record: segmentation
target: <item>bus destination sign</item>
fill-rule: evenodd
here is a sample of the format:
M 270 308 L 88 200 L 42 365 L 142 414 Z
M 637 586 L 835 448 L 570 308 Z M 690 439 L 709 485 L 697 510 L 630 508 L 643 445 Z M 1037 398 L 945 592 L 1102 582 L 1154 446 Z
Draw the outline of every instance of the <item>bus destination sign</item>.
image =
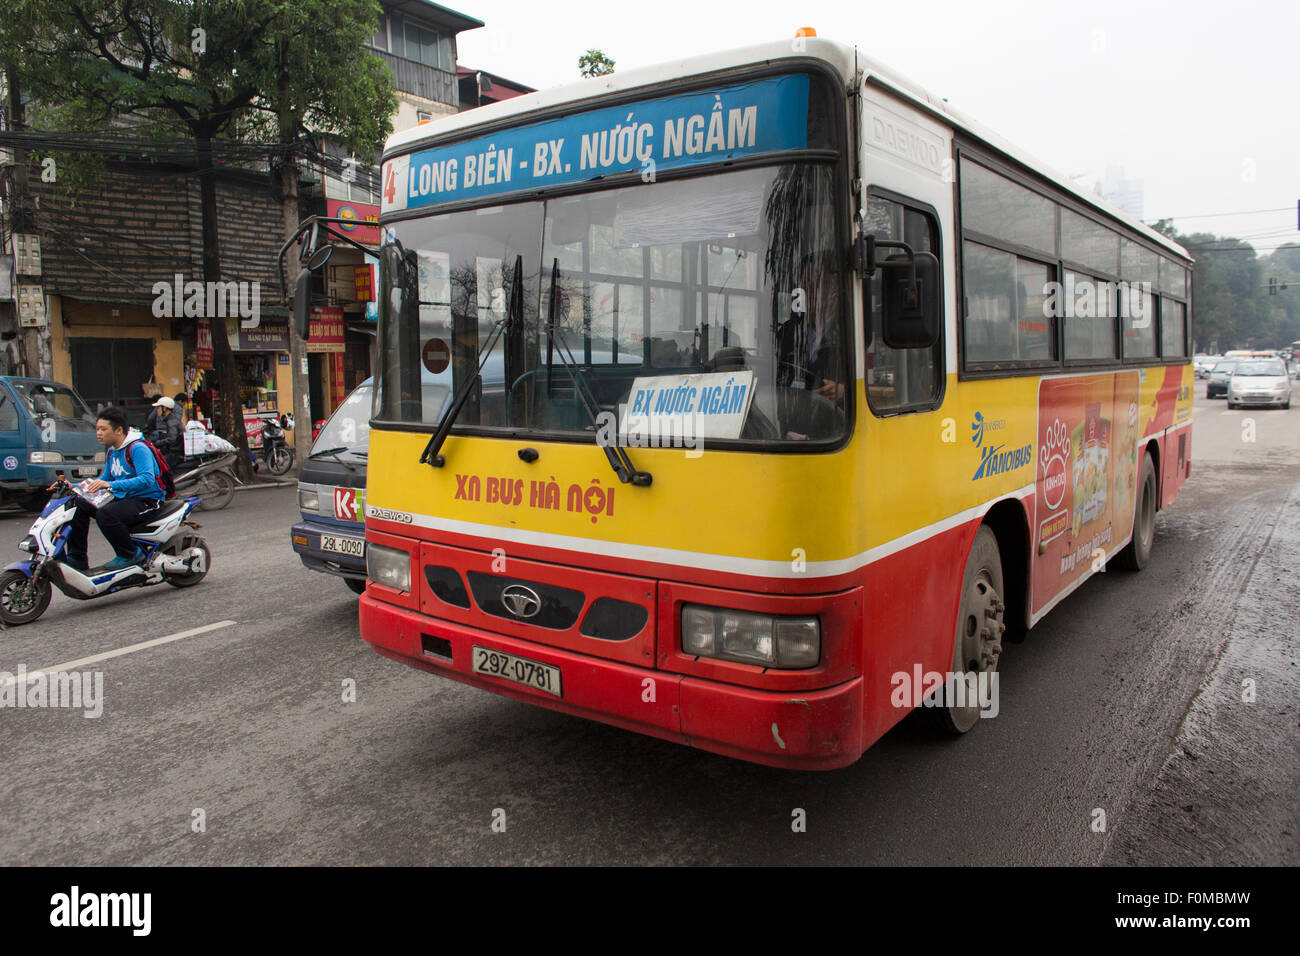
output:
M 496 131 L 491 134 L 392 158 L 383 163 L 381 212 L 388 213 L 578 183 L 624 173 L 638 173 L 649 183 L 657 172 L 806 147 L 809 76 L 792 74 L 588 111 L 553 120 Z

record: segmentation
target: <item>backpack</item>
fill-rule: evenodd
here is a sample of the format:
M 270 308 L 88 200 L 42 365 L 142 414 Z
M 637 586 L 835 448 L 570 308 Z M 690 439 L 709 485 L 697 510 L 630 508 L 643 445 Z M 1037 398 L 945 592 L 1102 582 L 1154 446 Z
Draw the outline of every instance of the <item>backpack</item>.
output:
M 170 466 L 160 451 L 148 440 L 144 438 L 138 438 L 128 444 L 126 449 L 128 461 L 130 460 L 130 448 L 138 443 L 143 443 L 152 454 L 155 462 L 157 473 L 157 482 L 160 489 L 164 491 L 164 500 L 175 497 L 176 489 Z

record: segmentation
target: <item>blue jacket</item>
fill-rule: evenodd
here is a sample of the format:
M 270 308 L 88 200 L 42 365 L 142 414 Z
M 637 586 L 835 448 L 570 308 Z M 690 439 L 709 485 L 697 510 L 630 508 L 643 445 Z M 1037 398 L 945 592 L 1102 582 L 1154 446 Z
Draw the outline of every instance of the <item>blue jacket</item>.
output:
M 151 450 L 137 439 L 141 437 L 138 432 L 132 432 L 120 449 L 107 448 L 106 466 L 100 480 L 107 481 L 114 496 L 118 498 L 138 498 L 160 500 L 165 497 L 165 491 L 159 486 L 157 466 Z

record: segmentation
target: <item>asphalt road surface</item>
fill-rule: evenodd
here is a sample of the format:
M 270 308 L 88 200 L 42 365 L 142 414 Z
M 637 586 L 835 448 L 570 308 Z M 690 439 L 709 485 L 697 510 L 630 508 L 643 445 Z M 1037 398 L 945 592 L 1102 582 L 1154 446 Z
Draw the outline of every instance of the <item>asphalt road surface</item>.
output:
M 198 516 L 215 558 L 208 580 L 188 591 L 159 586 L 80 604 L 59 595 L 39 623 L 0 632 L 0 671 L 56 667 L 103 671 L 103 716 L 87 719 L 80 710 L 0 708 L 0 858 L 9 864 L 930 863 L 1051 864 L 1300 863 L 1299 732 L 1300 411 L 1229 411 L 1201 391 L 1196 410 L 1192 477 L 1175 506 L 1158 516 L 1153 562 L 1139 575 L 1105 572 L 1078 590 L 1001 660 L 1000 714 L 961 739 L 939 736 L 914 714 L 846 770 L 797 774 L 750 765 L 525 705 L 404 667 L 374 654 L 357 634 L 356 599 L 339 580 L 303 570 L 287 543 L 297 506 L 293 489 L 245 490 L 226 511 Z M 0 541 L 17 545 L 29 519 L 0 518 Z M 123 653 L 74 668 L 68 664 L 116 651 Z M 795 811 L 804 811 L 806 832 L 792 830 Z

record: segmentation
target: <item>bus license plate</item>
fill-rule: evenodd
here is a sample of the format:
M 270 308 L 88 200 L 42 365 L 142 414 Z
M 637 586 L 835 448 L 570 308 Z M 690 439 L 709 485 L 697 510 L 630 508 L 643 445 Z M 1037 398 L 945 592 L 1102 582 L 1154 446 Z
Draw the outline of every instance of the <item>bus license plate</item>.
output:
M 473 668 L 475 673 L 502 678 L 538 689 L 557 697 L 562 697 L 560 668 L 542 664 L 499 651 L 472 646 Z
M 329 552 L 356 557 L 364 557 L 365 551 L 365 540 L 361 539 L 330 535 L 321 535 L 321 551 Z

